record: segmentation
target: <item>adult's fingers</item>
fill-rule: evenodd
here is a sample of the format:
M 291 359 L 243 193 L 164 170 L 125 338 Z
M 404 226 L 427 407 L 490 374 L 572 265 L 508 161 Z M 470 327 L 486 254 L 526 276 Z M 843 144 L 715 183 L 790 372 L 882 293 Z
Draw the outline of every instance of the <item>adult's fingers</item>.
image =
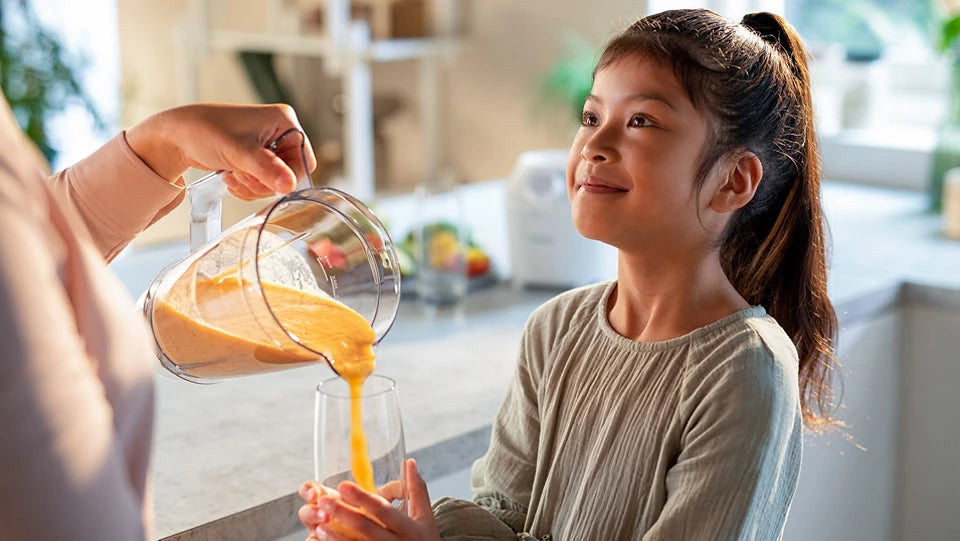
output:
M 298 128 L 303 135 L 302 139 L 291 134 L 281 139 L 276 146 L 275 153 L 286 163 L 291 167 L 298 178 L 302 175 L 314 171 L 317 165 L 317 160 L 311 144 L 297 117 L 295 110 L 287 104 L 273 104 L 266 106 L 269 114 L 280 114 L 280 118 L 273 121 L 277 127 L 277 131 L 272 135 L 269 142 L 273 142 L 291 127 Z M 301 162 L 304 156 L 307 163 Z M 301 143 L 303 151 L 301 154 Z
M 294 189 L 297 181 L 297 176 L 290 166 L 270 150 L 266 148 L 260 148 L 240 152 L 235 158 L 236 164 L 233 170 L 241 172 L 251 176 L 278 193 L 288 193 Z
M 240 172 L 227 173 L 234 176 L 235 176 L 238 181 L 249 189 L 252 193 L 260 198 L 269 197 L 275 195 L 274 189 L 264 184 L 258 179 L 248 174 Z
M 248 188 L 233 176 L 231 175 L 225 175 L 223 178 L 224 183 L 227 187 L 228 191 L 234 196 L 244 200 L 251 201 L 257 199 L 257 196 Z
M 304 175 L 307 175 L 316 169 L 317 161 L 310 142 L 304 134 L 302 153 L 301 150 L 301 138 L 297 135 L 290 134 L 283 138 L 276 146 L 274 150 L 275 154 L 280 158 L 291 168 L 298 179 Z M 306 158 L 306 164 L 302 161 Z

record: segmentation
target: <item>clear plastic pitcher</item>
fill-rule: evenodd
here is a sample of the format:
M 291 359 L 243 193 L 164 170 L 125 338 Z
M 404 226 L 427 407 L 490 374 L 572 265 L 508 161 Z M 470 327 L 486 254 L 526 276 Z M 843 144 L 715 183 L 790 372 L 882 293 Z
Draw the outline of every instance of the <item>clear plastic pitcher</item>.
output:
M 156 353 L 163 367 L 187 381 L 202 383 L 233 377 L 270 372 L 325 360 L 336 371 L 336 361 L 327 352 L 327 345 L 315 338 L 317 326 L 338 326 L 336 318 L 330 319 L 324 309 L 333 300 L 352 309 L 369 323 L 379 343 L 394 321 L 400 300 L 400 274 L 395 248 L 385 228 L 369 208 L 346 193 L 332 188 L 310 188 L 305 176 L 297 190 L 220 233 L 220 203 L 227 190 L 216 172 L 190 185 L 188 189 L 191 216 L 190 255 L 160 271 L 141 300 L 142 309 L 154 337 Z

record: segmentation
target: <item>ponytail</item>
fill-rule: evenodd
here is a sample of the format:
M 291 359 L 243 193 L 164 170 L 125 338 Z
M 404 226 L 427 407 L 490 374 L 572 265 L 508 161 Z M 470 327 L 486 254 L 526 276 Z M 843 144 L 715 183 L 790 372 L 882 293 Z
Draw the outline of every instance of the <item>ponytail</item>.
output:
M 598 62 L 598 71 L 624 55 L 638 54 L 657 59 L 672 67 L 696 106 L 706 112 L 712 126 L 711 139 L 700 164 L 697 189 L 702 188 L 707 173 L 720 157 L 737 150 L 750 150 L 762 161 L 764 173 L 753 200 L 733 215 L 720 241 L 720 256 L 724 269 L 735 288 L 750 304 L 763 306 L 790 336 L 798 351 L 801 406 L 806 427 L 818 431 L 840 424 L 832 416 L 834 405 L 831 391 L 837 323 L 835 311 L 827 295 L 826 243 L 820 196 L 820 166 L 805 49 L 797 32 L 781 17 L 768 13 L 749 13 L 738 26 L 707 10 L 674 10 L 645 17 L 610 42 Z
M 742 23 L 786 58 L 793 74 L 792 88 L 797 114 L 786 116 L 796 124 L 791 131 L 800 138 L 789 153 L 795 169 L 794 179 L 789 179 L 784 201 L 779 210 L 769 208 L 768 213 L 776 215 L 773 225 L 765 234 L 758 249 L 751 255 L 732 253 L 744 248 L 730 238 L 736 234 L 731 227 L 725 250 L 731 259 L 749 259 L 749 264 L 736 277 L 734 284 L 738 290 L 751 292 L 748 302 L 764 305 L 792 338 L 798 351 L 800 387 L 804 417 L 809 428 L 819 431 L 839 424 L 832 416 L 834 406 L 831 385 L 836 362 L 834 350 L 838 324 L 835 311 L 827 293 L 826 240 L 820 195 L 821 191 L 820 161 L 815 128 L 806 53 L 799 35 L 782 17 L 768 13 L 753 13 L 744 17 Z

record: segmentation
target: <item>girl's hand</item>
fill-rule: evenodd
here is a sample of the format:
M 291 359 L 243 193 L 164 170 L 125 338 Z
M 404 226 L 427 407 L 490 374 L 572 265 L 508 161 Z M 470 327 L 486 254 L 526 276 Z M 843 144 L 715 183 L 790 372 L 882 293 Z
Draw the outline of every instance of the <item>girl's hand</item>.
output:
M 242 199 L 250 200 L 292 191 L 298 179 L 316 167 L 316 160 L 309 141 L 303 141 L 307 164 L 303 165 L 300 150 L 300 136 L 291 133 L 282 140 L 275 153 L 266 147 L 290 128 L 302 129 L 292 108 L 287 105 L 237 105 L 212 103 L 189 105 L 166 110 L 151 116 L 127 130 L 126 137 L 131 149 L 157 174 L 170 181 L 177 180 L 190 166 L 209 171 L 225 170 L 224 181 L 232 194 Z
M 318 538 L 316 532 L 317 527 L 320 523 L 329 520 L 328 515 L 318 509 L 317 504 L 321 497 L 331 496 L 339 499 L 339 493 L 314 481 L 307 481 L 302 484 L 299 489 L 299 495 L 306 503 L 298 510 L 298 516 L 302 524 L 307 528 L 309 535 L 306 541 L 316 541 Z
M 405 463 L 409 516 L 392 506 L 388 500 L 401 495 L 397 487 L 388 485 L 377 495 L 367 493 L 353 483 L 347 482 L 339 484 L 339 496 L 333 491 L 326 490 L 324 495 L 319 496 L 316 505 L 304 505 L 300 511 L 300 517 L 311 533 L 308 540 L 321 539 L 348 541 L 331 526 L 330 521 L 336 521 L 340 529 L 345 529 L 362 539 L 377 541 L 393 541 L 410 540 L 439 541 L 439 535 L 434 518 L 426 485 L 418 472 L 414 461 L 410 459 Z M 301 495 L 307 500 L 316 490 L 310 491 L 309 486 L 307 491 L 301 490 Z M 364 512 L 359 512 L 356 508 L 362 508 Z

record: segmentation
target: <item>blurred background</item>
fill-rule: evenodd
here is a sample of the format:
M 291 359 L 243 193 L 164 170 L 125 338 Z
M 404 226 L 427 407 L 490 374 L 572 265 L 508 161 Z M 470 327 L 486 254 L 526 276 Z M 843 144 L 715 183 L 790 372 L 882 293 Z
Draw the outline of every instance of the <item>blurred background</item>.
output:
M 191 101 L 288 102 L 295 106 L 321 160 L 313 182 L 341 186 L 365 199 L 412 191 L 416 185 L 446 175 L 466 184 L 506 177 L 522 151 L 567 146 L 577 126 L 580 101 L 588 88 L 594 54 L 613 33 L 644 13 L 680 7 L 707 7 L 738 20 L 746 11 L 767 10 L 785 14 L 805 36 L 813 58 L 812 75 L 827 178 L 926 190 L 931 184 L 940 128 L 947 122 L 954 50 L 941 44 L 954 7 L 949 3 L 920 0 L 718 0 L 696 3 L 667 0 L 632 1 L 482 0 L 167 0 L 158 3 L 132 0 L 2 0 L 4 89 L 22 123 L 56 169 L 78 160 L 119 130 L 156 111 Z M 184 236 L 185 218 L 176 212 L 137 240 L 142 245 Z M 45 99 L 16 98 L 38 94 L 17 82 L 17 71 L 48 72 L 34 87 L 49 87 Z M 249 213 L 247 205 L 228 203 L 226 221 Z
M 955 39 L 960 32 L 960 2 L 924 0 L 716 0 L 694 3 L 666 0 L 166 0 L 0 0 L 0 82 L 20 124 L 52 171 L 76 162 L 118 132 L 157 111 L 193 101 L 282 102 L 293 104 L 321 162 L 312 182 L 342 188 L 372 205 L 402 249 L 422 208 L 424 187 L 459 186 L 460 202 L 446 209 L 445 220 L 470 226 L 469 277 L 488 291 L 471 288 L 466 318 L 435 321 L 405 307 L 385 347 L 384 367 L 419 366 L 430 378 L 396 369 L 406 388 L 445 377 L 448 385 L 430 388 L 404 397 L 405 424 L 412 439 L 432 433 L 444 438 L 488 424 L 499 400 L 497 378 L 508 380 L 521 326 L 528 312 L 559 289 L 615 276 L 615 251 L 581 239 L 571 227 L 563 180 L 564 151 L 576 130 L 596 55 L 606 40 L 643 14 L 680 7 L 707 7 L 738 21 L 745 12 L 764 10 L 784 14 L 807 40 L 825 179 L 824 198 L 834 244 L 829 291 L 841 317 L 840 356 L 845 383 L 840 415 L 851 432 L 807 435 L 800 484 L 787 526 L 786 539 L 959 539 L 960 529 L 953 503 L 960 480 L 960 436 L 957 353 L 960 343 L 960 242 L 945 235 L 940 203 L 946 171 L 960 164 L 960 73 Z M 277 379 L 200 391 L 160 379 L 155 475 L 156 531 L 169 536 L 290 493 L 309 469 L 290 457 L 309 458 L 303 426 L 291 421 L 286 433 L 257 417 L 224 411 L 216 393 L 246 392 L 239 401 L 288 420 L 307 410 L 297 401 L 280 410 L 277 397 L 299 393 L 303 376 L 295 376 L 284 395 Z M 186 253 L 187 213 L 183 205 L 136 239 L 136 245 L 110 265 L 134 296 L 141 294 L 159 269 Z M 486 449 L 483 438 L 450 460 L 450 485 L 432 483 L 432 494 L 469 497 L 469 463 Z M 199 428 L 183 421 L 175 408 L 184 404 L 219 413 Z M 230 199 L 223 203 L 226 225 L 264 206 Z M 300 539 L 293 495 L 289 513 L 267 510 Z M 467 365 L 488 367 L 495 357 L 504 363 L 472 381 L 456 371 Z M 960 237 L 960 168 L 952 176 L 954 225 Z M 512 277 L 516 285 L 550 285 L 550 291 L 516 293 L 499 282 Z M 267 539 L 237 530 L 203 538 Z M 197 433 L 209 434 L 210 447 L 197 450 Z M 478 426 L 462 426 L 468 414 L 483 418 Z M 227 462 L 220 447 L 235 449 Z M 240 490 L 220 490 L 227 481 Z

